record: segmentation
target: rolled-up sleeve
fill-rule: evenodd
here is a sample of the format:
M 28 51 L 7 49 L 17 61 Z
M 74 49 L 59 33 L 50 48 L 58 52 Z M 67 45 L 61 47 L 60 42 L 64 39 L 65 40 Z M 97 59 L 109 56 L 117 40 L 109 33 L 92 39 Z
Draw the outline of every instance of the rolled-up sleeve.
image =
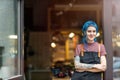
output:
M 74 56 L 79 56 L 80 52 L 80 45 L 77 45 L 76 47 Z
M 102 56 L 103 56 L 107 54 L 106 50 L 104 45 L 102 43 L 101 48 L 101 53 L 100 51 L 101 55 Z

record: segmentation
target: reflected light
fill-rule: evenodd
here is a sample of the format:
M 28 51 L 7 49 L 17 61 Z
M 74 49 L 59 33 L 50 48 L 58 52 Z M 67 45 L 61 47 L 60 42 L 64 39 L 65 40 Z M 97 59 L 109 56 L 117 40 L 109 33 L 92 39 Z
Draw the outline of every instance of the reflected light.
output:
M 63 14 L 63 11 L 61 11 L 55 14 L 58 16 L 59 16 Z
M 51 44 L 52 49 L 53 48 L 57 47 L 56 46 L 56 45 L 53 41 Z
M 9 35 L 9 38 L 12 39 L 17 39 L 17 35 Z
M 117 46 L 120 47 L 120 42 L 116 42 Z
M 71 3 L 69 3 L 69 6 L 72 7 L 74 5 Z
M 96 36 L 97 37 L 101 36 L 100 35 L 99 31 Z
M 69 35 L 69 38 L 73 38 L 75 35 L 72 31 Z

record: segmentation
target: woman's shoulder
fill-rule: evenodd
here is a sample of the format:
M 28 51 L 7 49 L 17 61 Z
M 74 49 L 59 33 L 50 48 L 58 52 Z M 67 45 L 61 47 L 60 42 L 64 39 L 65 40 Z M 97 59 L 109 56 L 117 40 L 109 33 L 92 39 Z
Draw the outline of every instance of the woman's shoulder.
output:
M 84 46 L 82 45 L 84 44 L 81 43 L 77 44 L 77 49 L 79 47 L 80 48 Z
M 103 43 L 99 43 L 100 47 L 100 50 L 105 53 L 104 54 L 106 53 L 105 45 Z
M 98 43 L 97 41 L 97 45 L 100 45 L 101 48 L 105 48 L 103 43 Z
M 103 43 L 95 42 L 95 45 L 105 46 L 104 45 Z

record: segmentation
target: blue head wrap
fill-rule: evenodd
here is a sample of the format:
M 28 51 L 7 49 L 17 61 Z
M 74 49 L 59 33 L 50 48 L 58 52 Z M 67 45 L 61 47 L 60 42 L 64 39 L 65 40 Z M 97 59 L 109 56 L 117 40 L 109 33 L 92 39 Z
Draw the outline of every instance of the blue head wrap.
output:
M 85 33 L 90 25 L 91 26 L 92 26 L 96 28 L 96 33 L 98 33 L 98 27 L 96 23 L 94 21 L 90 20 L 86 22 L 85 22 L 82 29 L 83 35 L 82 43 L 83 41 L 83 43 L 87 43 L 86 38 L 86 34 Z M 96 43 L 96 38 L 94 40 Z

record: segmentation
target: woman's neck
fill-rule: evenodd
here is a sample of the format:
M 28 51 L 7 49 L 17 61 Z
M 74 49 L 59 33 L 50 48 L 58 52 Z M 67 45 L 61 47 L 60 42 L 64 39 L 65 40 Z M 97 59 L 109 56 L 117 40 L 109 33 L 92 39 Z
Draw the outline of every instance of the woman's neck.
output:
M 90 44 L 96 42 L 93 40 L 87 40 L 88 45 L 90 42 Z

